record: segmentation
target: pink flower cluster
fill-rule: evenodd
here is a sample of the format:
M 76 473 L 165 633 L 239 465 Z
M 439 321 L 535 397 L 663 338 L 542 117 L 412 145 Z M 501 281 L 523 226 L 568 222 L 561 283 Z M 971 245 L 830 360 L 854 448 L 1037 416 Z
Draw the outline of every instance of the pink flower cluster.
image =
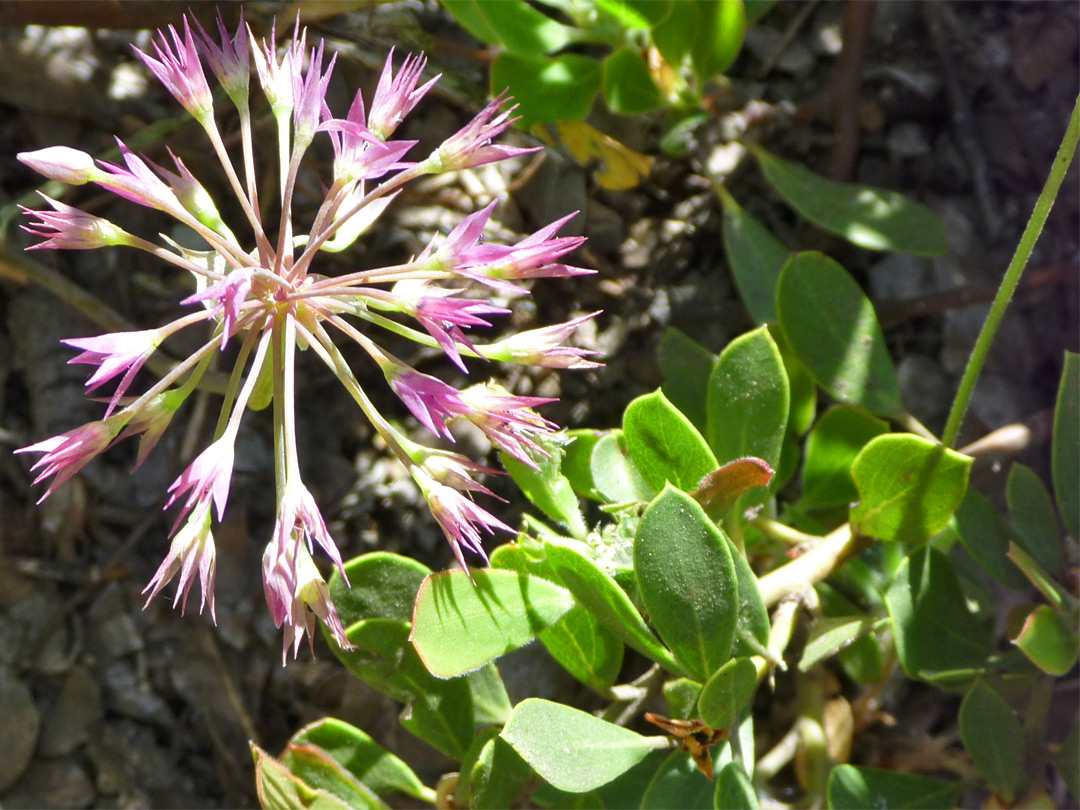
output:
M 156 329 L 64 341 L 82 352 L 70 362 L 93 365 L 88 391 L 119 378 L 102 419 L 16 451 L 38 453 L 36 483 L 52 478 L 44 499 L 106 449 L 127 436 L 141 436 L 138 464 L 147 456 L 212 362 L 229 343 L 239 344 L 215 439 L 170 486 L 166 508 L 179 503 L 170 551 L 146 589 L 151 599 L 178 574 L 178 604 L 185 605 L 197 571 L 203 600 L 214 616 L 215 547 L 211 528 L 226 510 L 238 428 L 262 378 L 273 378 L 278 519 L 262 563 L 265 594 L 274 620 L 284 631 L 284 650 L 296 652 L 319 618 L 342 648 L 350 644 L 313 557 L 317 547 L 345 574 L 340 555 L 314 499 L 301 480 L 296 443 L 294 364 L 301 343 L 334 372 L 397 458 L 408 468 L 463 567 L 463 548 L 485 557 L 479 533 L 511 529 L 473 501 L 475 493 L 491 494 L 476 478 L 494 472 L 455 452 L 418 445 L 376 409 L 337 345 L 334 334 L 360 345 L 414 417 L 434 435 L 453 441 L 449 426 L 456 421 L 472 422 L 498 449 L 534 467 L 554 426 L 533 410 L 550 399 L 514 396 L 489 383 L 460 390 L 418 370 L 384 349 L 358 322 L 389 330 L 441 351 L 464 372 L 467 361 L 498 361 L 555 368 L 591 368 L 590 352 L 562 345 L 589 316 L 482 344 L 465 333 L 508 311 L 483 299 L 485 289 L 523 295 L 522 280 L 589 273 L 561 262 L 584 238 L 556 236 L 564 218 L 511 246 L 481 240 L 496 203 L 467 216 L 452 232 L 404 263 L 328 277 L 312 271 L 320 250 L 344 250 L 364 232 L 411 179 L 501 161 L 533 150 L 492 143 L 514 120 L 500 95 L 423 160 L 406 160 L 416 141 L 394 140 L 393 133 L 439 78 L 420 83 L 427 61 L 410 55 L 395 73 L 390 54 L 368 107 L 358 91 L 344 119 L 333 116 L 325 98 L 336 58 L 324 64 L 323 44 L 309 50 L 300 26 L 284 46 L 255 37 L 243 21 L 232 36 L 219 17 L 217 39 L 193 19 L 159 34 L 151 53 L 137 52 L 147 67 L 204 129 L 243 215 L 228 226 L 210 193 L 176 156 L 168 170 L 120 145 L 122 163 L 107 163 L 60 145 L 18 155 L 21 161 L 49 178 L 75 185 L 90 183 L 176 218 L 202 238 L 207 250 L 194 251 L 144 240 L 103 219 L 45 196 L 51 210 L 25 210 L 34 219 L 28 231 L 45 239 L 34 248 L 89 249 L 119 244 L 147 251 L 193 275 L 197 291 L 179 303 L 198 308 Z M 251 62 L 276 124 L 280 217 L 264 222 L 261 206 L 249 103 Z M 292 211 L 298 171 L 310 143 L 323 132 L 333 147 L 333 175 L 306 235 L 299 234 Z M 171 335 L 200 323 L 210 329 L 205 343 L 138 396 L 124 396 L 151 355 Z M 239 161 L 227 150 L 217 122 L 204 62 L 221 85 L 239 117 Z M 251 239 L 245 246 L 231 229 L 242 224 Z

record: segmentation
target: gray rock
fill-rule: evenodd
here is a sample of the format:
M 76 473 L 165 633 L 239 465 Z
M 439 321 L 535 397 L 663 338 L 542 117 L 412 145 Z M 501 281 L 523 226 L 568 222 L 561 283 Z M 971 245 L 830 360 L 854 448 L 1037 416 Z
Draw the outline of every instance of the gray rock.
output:
M 100 719 L 102 714 L 102 698 L 99 686 L 90 672 L 85 667 L 77 666 L 68 674 L 56 702 L 44 720 L 38 751 L 45 756 L 60 756 L 71 752 L 87 741 L 90 730 Z
M 77 762 L 66 761 L 36 761 L 27 771 L 11 795 L 5 797 L 4 808 L 27 807 L 86 808 L 92 805 L 96 797 L 96 790 L 93 782 L 86 772 Z
M 925 291 L 925 262 L 912 254 L 889 254 L 869 269 L 869 285 L 875 301 L 893 301 L 911 299 Z
M 109 583 L 95 600 L 90 609 L 90 639 L 95 651 L 106 658 L 119 657 L 139 651 L 144 647 L 142 638 L 119 589 L 115 583 Z
M 30 762 L 38 737 L 40 725 L 40 716 L 29 688 L 21 681 L 13 679 L 0 680 L 0 718 L 4 718 L 0 726 L 0 793 L 12 786 L 22 775 Z
M 890 151 L 895 155 L 902 158 L 920 157 L 926 155 L 930 152 L 930 144 L 922 129 L 918 124 L 909 121 L 900 123 L 891 129 L 887 137 L 887 145 Z
M 933 423 L 946 414 L 951 403 L 952 383 L 937 361 L 925 355 L 912 354 L 902 358 L 897 367 L 897 374 L 903 401 L 910 407 L 915 415 L 933 429 L 937 426 Z

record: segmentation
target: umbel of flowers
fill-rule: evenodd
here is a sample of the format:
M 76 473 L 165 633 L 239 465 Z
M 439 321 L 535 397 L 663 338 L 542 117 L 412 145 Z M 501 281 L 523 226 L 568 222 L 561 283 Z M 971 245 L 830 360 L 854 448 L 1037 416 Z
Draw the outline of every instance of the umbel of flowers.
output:
M 459 454 L 414 443 L 378 412 L 334 340 L 351 340 L 362 348 L 406 407 L 431 433 L 451 440 L 450 423 L 464 419 L 476 425 L 498 448 L 530 466 L 552 424 L 532 410 L 550 399 L 510 395 L 489 382 L 461 390 L 411 367 L 377 343 L 377 326 L 443 351 L 457 366 L 488 360 L 561 368 L 589 368 L 588 352 L 561 345 L 587 317 L 485 343 L 475 342 L 465 333 L 507 311 L 484 300 L 485 290 L 524 293 L 520 280 L 585 273 L 558 261 L 584 240 L 556 235 L 565 218 L 510 246 L 481 240 L 495 203 L 463 219 L 452 231 L 406 262 L 329 277 L 317 273 L 319 251 L 341 251 L 368 229 L 410 179 L 502 161 L 531 150 L 492 143 L 514 120 L 500 95 L 423 160 L 405 160 L 416 141 L 394 140 L 395 130 L 439 78 L 420 84 L 425 59 L 411 56 L 394 72 L 391 53 L 368 105 L 358 91 L 345 117 L 335 117 L 324 100 L 336 56 L 325 61 L 322 43 L 309 50 L 300 26 L 281 50 L 273 39 L 258 41 L 242 21 L 232 37 L 219 17 L 217 42 L 196 22 L 185 18 L 182 34 L 170 26 L 140 58 L 204 130 L 244 215 L 247 246 L 223 220 L 218 205 L 178 157 L 168 170 L 120 145 L 122 164 L 99 161 L 76 149 L 60 146 L 19 154 L 19 160 L 47 177 L 75 185 L 90 183 L 179 220 L 206 241 L 205 252 L 154 244 L 103 219 L 45 196 L 52 210 L 26 211 L 34 220 L 27 230 L 46 239 L 34 248 L 86 249 L 120 245 L 144 250 L 194 276 L 196 291 L 181 302 L 193 310 L 158 328 L 64 341 L 81 352 L 70 361 L 94 366 L 87 390 L 118 380 L 101 419 L 16 451 L 38 453 L 36 483 L 52 478 L 43 500 L 100 453 L 125 437 L 140 436 L 137 464 L 144 460 L 216 356 L 229 342 L 239 346 L 214 438 L 169 488 L 167 507 L 179 505 L 169 553 L 146 588 L 150 599 L 178 576 L 177 604 L 184 605 L 197 575 L 203 600 L 214 617 L 215 550 L 212 529 L 226 509 L 238 428 L 262 377 L 272 377 L 277 519 L 263 558 L 264 589 L 270 612 L 295 656 L 305 632 L 311 637 L 317 616 L 343 647 L 349 643 L 313 557 L 317 545 L 344 574 L 339 551 L 312 496 L 301 479 L 296 442 L 295 361 L 301 345 L 331 369 L 397 458 L 408 468 L 463 567 L 465 548 L 485 558 L 480 533 L 510 528 L 473 501 L 474 493 L 491 494 L 476 478 L 492 471 Z M 314 137 L 329 137 L 335 159 L 324 197 L 305 235 L 291 213 L 298 169 Z M 278 189 L 257 188 L 249 92 L 252 63 L 277 126 Z M 200 325 L 206 329 L 206 341 L 141 395 L 127 396 L 129 386 L 152 353 L 176 332 Z M 204 61 L 239 113 L 241 166 L 238 170 L 219 131 Z M 265 222 L 263 196 L 278 193 L 281 217 Z

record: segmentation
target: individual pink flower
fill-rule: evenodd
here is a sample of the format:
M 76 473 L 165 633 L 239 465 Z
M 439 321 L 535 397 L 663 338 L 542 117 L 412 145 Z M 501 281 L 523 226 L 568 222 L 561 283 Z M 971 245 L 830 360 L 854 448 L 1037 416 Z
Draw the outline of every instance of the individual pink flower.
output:
M 585 358 L 599 354 L 594 351 L 560 345 L 566 340 L 584 323 L 600 313 L 594 312 L 563 323 L 517 333 L 484 347 L 484 355 L 490 359 L 541 367 L 580 370 L 599 367 L 603 365 Z
M 479 316 L 507 314 L 511 311 L 481 301 L 455 298 L 462 290 L 433 287 L 425 281 L 409 281 L 396 284 L 391 294 L 405 313 L 414 317 L 437 342 L 451 360 L 463 371 L 467 371 L 460 355 L 458 343 L 470 349 L 474 348 L 462 331 L 462 327 L 479 326 L 490 327 L 492 323 Z
M 265 597 L 276 627 L 284 627 L 283 650 L 283 665 L 291 646 L 295 659 L 305 632 L 314 653 L 314 633 L 316 616 L 324 623 L 339 646 L 345 650 L 354 649 L 346 635 L 324 579 L 318 571 L 305 544 L 288 541 L 280 544 L 276 538 L 266 548 L 263 558 L 263 576 Z
M 95 337 L 68 339 L 60 341 L 83 352 L 70 360 L 68 364 L 90 364 L 99 366 L 85 384 L 89 393 L 120 374 L 124 374 L 113 395 L 106 413 L 106 418 L 110 415 L 144 363 L 163 341 L 162 330 L 143 330 L 142 331 L 111 333 Z
M 94 182 L 135 203 L 160 210 L 182 218 L 186 211 L 171 188 L 157 175 L 143 159 L 136 155 L 121 141 L 117 138 L 117 142 L 126 166 L 102 161 L 107 173 L 100 173 L 93 178 Z
M 408 55 L 395 77 L 392 70 L 393 47 L 390 52 L 384 65 L 373 99 L 367 121 L 368 128 L 382 140 L 388 139 L 404 118 L 416 105 L 441 76 L 436 76 L 418 89 L 416 85 L 426 64 L 426 57 Z
M 498 498 L 486 487 L 475 480 L 473 475 L 501 475 L 500 471 L 477 463 L 458 453 L 424 447 L 420 459 L 413 458 L 434 481 L 460 491 L 475 492 Z
M 335 181 L 348 182 L 362 180 L 376 179 L 393 170 L 405 167 L 410 164 L 400 163 L 401 159 L 418 141 L 381 141 L 364 125 L 364 109 L 361 95 L 358 91 L 345 119 L 333 118 L 328 108 L 324 108 L 323 115 L 324 120 L 319 129 L 328 133 L 335 153 L 333 173 Z
M 217 22 L 221 43 L 220 47 L 207 33 L 196 17 L 195 21 L 199 35 L 199 48 L 211 69 L 224 89 L 239 109 L 243 110 L 247 108 L 247 97 L 249 85 L 250 63 L 249 42 L 241 8 L 238 27 L 235 36 L 230 38 L 219 8 Z
M 263 40 L 252 49 L 253 59 L 262 89 L 276 117 L 282 116 L 293 109 L 292 74 L 302 62 L 306 43 L 306 28 L 300 36 L 299 31 L 295 31 L 291 45 L 286 49 L 279 63 L 276 53 L 276 18 L 272 24 L 271 34 L 268 40 Z M 255 39 L 248 25 L 247 29 L 249 40 L 254 43 Z
M 82 185 L 96 178 L 99 172 L 93 159 L 88 153 L 65 146 L 54 146 L 38 150 L 18 153 L 16 157 L 21 162 L 49 179 L 66 183 L 70 185 Z
M 206 448 L 168 488 L 170 496 L 164 507 L 167 509 L 185 493 L 189 494 L 177 519 L 176 526 L 196 504 L 200 509 L 208 506 L 212 499 L 217 511 L 218 519 L 222 520 L 228 495 L 234 458 L 234 434 L 227 433 Z
M 510 117 L 517 105 L 500 113 L 500 109 L 508 99 L 505 91 L 489 103 L 464 127 L 444 141 L 431 158 L 438 171 L 448 171 L 474 167 L 537 151 L 542 147 L 520 148 L 491 143 L 492 139 L 503 133 L 516 119 Z
M 159 31 L 157 41 L 152 42 L 157 58 L 152 57 L 137 48 L 133 48 L 149 69 L 191 115 L 201 122 L 212 115 L 213 99 L 203 71 L 195 41 L 186 15 L 184 21 L 184 37 L 182 41 L 173 25 L 168 27 L 172 40 L 171 47 L 163 32 Z
M 474 263 L 472 253 L 480 243 L 484 229 L 498 201 L 493 199 L 487 206 L 463 218 L 440 243 L 438 248 L 434 248 L 432 243 L 427 246 L 415 262 L 419 268 L 455 272 L 460 266 Z
M 34 486 L 50 476 L 55 476 L 46 493 L 38 500 L 39 505 L 60 486 L 69 480 L 91 460 L 108 447 L 124 425 L 126 417 L 118 415 L 111 419 L 92 422 L 32 445 L 15 450 L 15 453 L 37 452 L 45 454 L 32 465 L 31 470 L 36 471 L 44 467 L 33 481 Z
M 220 350 L 224 350 L 228 340 L 234 332 L 240 317 L 242 306 L 247 299 L 252 287 L 254 270 L 250 268 L 241 268 L 229 272 L 224 279 L 184 299 L 179 303 L 186 305 L 203 302 L 215 302 L 214 314 L 221 312 L 223 333 Z
M 331 59 L 324 74 L 322 68 L 324 47 L 321 40 L 318 47 L 313 49 L 306 73 L 300 72 L 301 64 L 299 60 L 294 61 L 291 72 L 294 127 L 294 138 L 300 148 L 305 148 L 309 144 L 318 127 L 326 93 L 336 59 L 336 53 Z
M 536 440 L 548 434 L 555 428 L 554 424 L 535 413 L 532 408 L 555 401 L 554 398 L 517 396 L 502 393 L 491 384 L 483 384 L 470 387 L 460 393 L 460 399 L 465 408 L 458 416 L 471 422 L 483 432 L 494 445 L 528 466 L 536 469 L 537 465 L 532 456 L 536 454 L 543 456 L 549 455 Z
M 214 594 L 216 564 L 216 550 L 211 530 L 211 520 L 209 509 L 203 509 L 190 518 L 172 540 L 169 552 L 142 593 L 150 592 L 144 608 L 176 574 L 180 574 L 174 606 L 179 602 L 182 613 L 186 612 L 186 602 L 197 570 L 202 590 L 199 612 L 203 612 L 204 607 L 209 604 L 212 619 L 216 625 Z
M 445 423 L 445 419 L 463 415 L 468 409 L 462 398 L 461 392 L 437 378 L 404 367 L 408 370 L 398 372 L 388 371 L 387 376 L 393 390 L 421 423 L 435 434 L 452 440 L 452 435 Z
M 488 559 L 481 542 L 480 530 L 492 535 L 496 529 L 512 533 L 513 529 L 450 486 L 437 482 L 421 469 L 414 467 L 411 471 L 425 498 L 432 514 L 444 532 L 455 556 L 462 568 L 468 572 L 468 566 L 464 558 L 463 547 L 479 555 L 487 563 Z
M 330 534 L 313 497 L 307 488 L 301 483 L 294 483 L 288 485 L 281 499 L 277 523 L 275 529 L 275 541 L 282 545 L 288 542 L 305 542 L 309 550 L 313 552 L 313 546 L 316 542 L 330 558 L 348 583 L 348 579 L 336 544 Z
M 29 246 L 27 250 L 44 249 L 93 249 L 105 246 L 126 244 L 131 237 L 126 231 L 105 219 L 67 205 L 39 192 L 40 196 L 51 205 L 54 211 L 46 211 L 20 207 L 27 216 L 35 217 L 39 220 L 21 228 L 36 236 L 46 237 L 45 241 Z

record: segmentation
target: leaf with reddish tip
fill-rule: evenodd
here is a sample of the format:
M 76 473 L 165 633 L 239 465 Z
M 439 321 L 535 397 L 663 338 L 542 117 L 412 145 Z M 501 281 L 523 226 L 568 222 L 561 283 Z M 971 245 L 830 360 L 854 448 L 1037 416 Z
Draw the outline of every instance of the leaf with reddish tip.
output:
M 703 508 L 710 518 L 716 519 L 722 516 L 733 506 L 740 496 L 753 489 L 768 486 L 775 472 L 764 460 L 752 457 L 745 457 L 730 462 L 704 477 L 699 488 L 690 494 Z

